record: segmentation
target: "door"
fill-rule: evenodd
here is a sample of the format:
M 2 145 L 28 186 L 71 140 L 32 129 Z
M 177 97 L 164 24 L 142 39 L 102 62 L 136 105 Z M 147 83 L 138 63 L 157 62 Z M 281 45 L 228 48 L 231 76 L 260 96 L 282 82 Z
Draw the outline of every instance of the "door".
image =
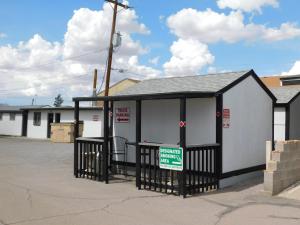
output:
M 60 123 L 61 115 L 60 113 L 56 113 L 55 116 L 55 123 Z
M 47 128 L 47 138 L 50 138 L 51 136 L 51 123 L 53 123 L 54 118 L 54 114 L 52 113 L 48 113 Z
M 27 136 L 27 132 L 28 116 L 28 111 L 23 111 L 22 118 L 22 136 L 26 137 Z

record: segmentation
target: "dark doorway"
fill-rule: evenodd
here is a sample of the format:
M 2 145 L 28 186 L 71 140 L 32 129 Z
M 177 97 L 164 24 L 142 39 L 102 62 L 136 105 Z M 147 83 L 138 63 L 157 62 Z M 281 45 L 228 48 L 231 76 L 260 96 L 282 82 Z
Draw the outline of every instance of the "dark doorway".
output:
M 23 111 L 22 118 L 22 136 L 26 137 L 27 136 L 27 132 L 28 116 L 28 111 Z
M 61 118 L 61 114 L 60 113 L 56 113 L 55 116 L 55 123 L 60 123 Z
M 47 138 L 50 138 L 51 136 L 51 123 L 53 123 L 54 118 L 54 114 L 52 113 L 48 113 L 47 128 Z

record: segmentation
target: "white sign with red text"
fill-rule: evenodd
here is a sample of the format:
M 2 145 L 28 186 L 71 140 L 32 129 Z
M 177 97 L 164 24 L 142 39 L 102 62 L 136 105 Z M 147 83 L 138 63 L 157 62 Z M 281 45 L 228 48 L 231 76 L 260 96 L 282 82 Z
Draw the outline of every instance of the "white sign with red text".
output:
M 229 128 L 230 126 L 230 109 L 223 109 L 223 128 Z
M 130 111 L 129 107 L 119 107 L 115 109 L 115 122 L 120 123 L 129 123 L 130 121 Z

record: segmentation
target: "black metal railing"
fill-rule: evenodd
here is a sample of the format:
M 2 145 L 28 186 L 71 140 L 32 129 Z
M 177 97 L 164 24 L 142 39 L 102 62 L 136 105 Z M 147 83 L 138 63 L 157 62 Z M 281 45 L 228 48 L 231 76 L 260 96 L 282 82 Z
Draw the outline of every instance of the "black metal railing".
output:
M 103 181 L 104 177 L 103 178 L 104 173 L 103 172 L 105 168 L 103 168 L 104 150 L 103 148 L 104 144 L 103 138 L 77 138 L 75 141 L 74 164 L 74 173 L 76 177 L 86 178 L 94 180 Z
M 140 178 L 141 180 L 140 185 L 141 183 L 141 188 L 156 191 L 168 193 L 179 193 L 178 176 L 178 172 L 160 168 L 159 165 L 159 149 L 161 145 L 150 145 L 144 144 L 146 145 L 140 145 L 141 156 L 140 160 L 141 164 L 141 174 Z
M 140 175 L 137 175 L 137 180 L 138 188 L 155 191 L 179 195 L 194 194 L 209 191 L 218 188 L 218 178 L 217 157 L 219 146 L 218 144 L 204 145 L 192 146 L 188 146 L 185 151 L 183 151 L 185 161 L 183 161 L 183 171 L 177 171 L 160 168 L 159 161 L 159 151 L 161 146 L 170 147 L 175 147 L 171 146 L 158 144 L 143 143 L 139 145 L 138 151 L 140 151 L 140 158 L 138 159 L 140 163 L 136 165 L 141 167 L 136 170 L 140 171 Z
M 186 151 L 186 190 L 188 194 L 192 194 L 204 192 L 216 189 L 218 188 L 218 170 L 217 157 L 219 146 L 218 144 L 212 144 L 208 145 L 203 145 L 187 146 Z

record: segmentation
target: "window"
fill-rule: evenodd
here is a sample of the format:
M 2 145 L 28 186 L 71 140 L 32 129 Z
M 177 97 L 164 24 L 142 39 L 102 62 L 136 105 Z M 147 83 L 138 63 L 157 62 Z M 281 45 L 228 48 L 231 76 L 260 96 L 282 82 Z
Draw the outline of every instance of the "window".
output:
M 3 120 L 3 113 L 0 113 L 0 120 Z
M 10 120 L 13 121 L 15 120 L 15 113 L 10 113 Z
M 55 116 L 55 123 L 60 123 L 61 114 L 60 113 L 56 113 Z
M 36 126 L 40 126 L 41 124 L 41 112 L 34 112 L 33 125 Z

